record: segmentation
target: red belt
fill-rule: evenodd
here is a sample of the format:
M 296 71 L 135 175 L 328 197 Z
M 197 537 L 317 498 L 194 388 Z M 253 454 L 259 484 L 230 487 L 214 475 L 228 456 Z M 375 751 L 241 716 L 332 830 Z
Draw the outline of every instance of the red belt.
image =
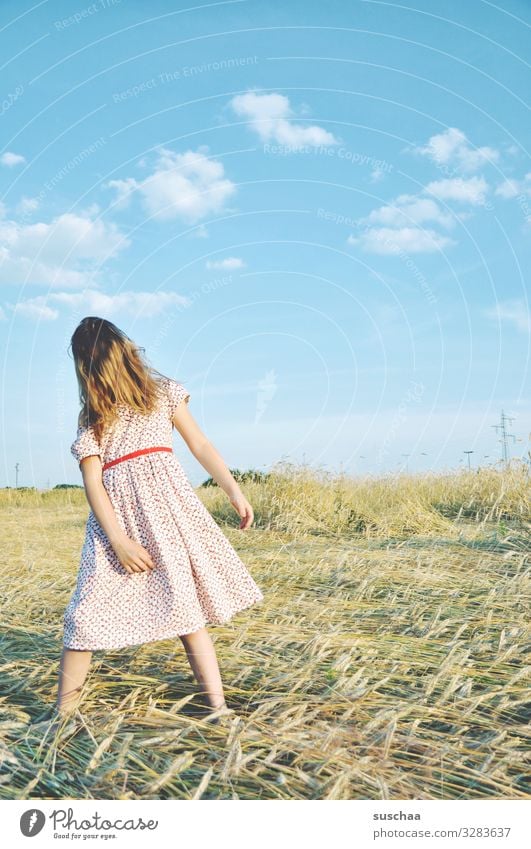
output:
M 140 455 L 158 451 L 165 451 L 173 453 L 173 449 L 165 446 L 155 446 L 137 450 L 107 462 L 102 467 L 102 471 L 118 463 Z

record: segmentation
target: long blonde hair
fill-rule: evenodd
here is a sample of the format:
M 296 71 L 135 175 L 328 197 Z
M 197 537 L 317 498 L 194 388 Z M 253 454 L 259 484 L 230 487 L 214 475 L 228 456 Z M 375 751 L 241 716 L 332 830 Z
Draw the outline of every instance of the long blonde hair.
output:
M 104 432 L 117 418 L 117 407 L 124 403 L 143 415 L 151 412 L 157 407 L 160 377 L 166 377 L 146 363 L 141 353 L 144 349 L 137 346 L 127 335 L 111 322 L 102 318 L 90 316 L 82 319 L 73 334 L 70 342 L 78 384 L 81 407 L 77 426 L 92 427 L 96 440 L 100 441 Z

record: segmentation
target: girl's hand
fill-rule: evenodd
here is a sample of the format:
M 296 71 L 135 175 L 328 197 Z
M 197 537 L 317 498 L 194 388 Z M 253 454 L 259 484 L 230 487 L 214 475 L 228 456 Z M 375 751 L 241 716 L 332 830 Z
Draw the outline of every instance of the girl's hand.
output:
M 121 565 L 130 574 L 148 571 L 156 567 L 148 551 L 140 544 L 125 535 L 115 543 L 113 547 Z
M 252 524 L 254 517 L 253 509 L 250 504 L 241 492 L 229 498 L 230 502 L 238 514 L 241 518 L 240 529 L 246 529 Z

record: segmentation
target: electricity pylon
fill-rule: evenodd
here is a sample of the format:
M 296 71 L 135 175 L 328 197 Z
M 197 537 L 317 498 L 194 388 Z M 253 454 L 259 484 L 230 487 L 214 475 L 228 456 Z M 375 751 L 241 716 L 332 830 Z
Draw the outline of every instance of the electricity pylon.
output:
M 509 446 L 508 441 L 511 437 L 515 443 L 516 439 L 515 435 L 507 432 L 506 425 L 507 422 L 513 422 L 515 418 L 507 417 L 502 409 L 500 423 L 499 425 L 492 425 L 495 429 L 501 431 L 501 437 L 499 440 L 502 446 L 502 462 L 507 465 L 509 458 Z

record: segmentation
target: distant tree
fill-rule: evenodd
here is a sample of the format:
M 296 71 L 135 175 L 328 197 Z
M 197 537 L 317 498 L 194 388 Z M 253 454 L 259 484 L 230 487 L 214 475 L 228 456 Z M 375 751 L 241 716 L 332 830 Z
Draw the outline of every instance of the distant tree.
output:
M 230 469 L 231 473 L 237 482 L 242 482 L 244 483 L 248 481 L 257 482 L 265 482 L 268 478 L 270 474 L 252 469 L 244 471 L 237 469 Z M 200 485 L 202 487 L 208 487 L 217 485 L 213 478 L 211 476 Z

